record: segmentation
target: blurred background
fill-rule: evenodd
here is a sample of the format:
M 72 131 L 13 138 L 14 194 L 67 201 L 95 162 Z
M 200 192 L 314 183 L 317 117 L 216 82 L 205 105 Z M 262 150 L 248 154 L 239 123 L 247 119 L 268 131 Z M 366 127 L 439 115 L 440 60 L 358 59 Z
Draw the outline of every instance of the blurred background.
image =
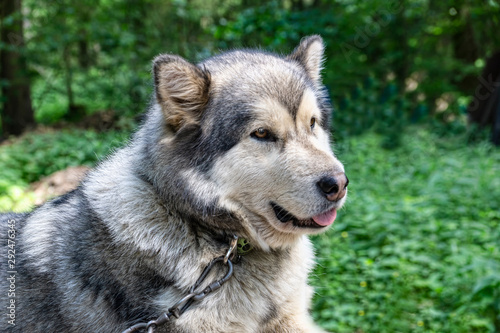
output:
M 305 35 L 320 34 L 326 43 L 326 59 L 323 77 L 335 108 L 332 127 L 335 152 L 344 163 L 351 182 L 348 203 L 330 232 L 313 238 L 319 261 L 310 282 L 317 288 L 312 309 L 316 321 L 329 331 L 341 332 L 500 332 L 500 151 L 495 145 L 500 145 L 500 2 L 495 0 L 401 0 L 395 1 L 311 0 L 250 1 L 246 0 L 0 0 L 1 41 L 0 46 L 0 103 L 0 211 L 25 211 L 75 186 L 89 167 L 126 142 L 148 105 L 152 94 L 151 60 L 161 52 L 176 53 L 194 62 L 228 49 L 257 47 L 287 55 Z

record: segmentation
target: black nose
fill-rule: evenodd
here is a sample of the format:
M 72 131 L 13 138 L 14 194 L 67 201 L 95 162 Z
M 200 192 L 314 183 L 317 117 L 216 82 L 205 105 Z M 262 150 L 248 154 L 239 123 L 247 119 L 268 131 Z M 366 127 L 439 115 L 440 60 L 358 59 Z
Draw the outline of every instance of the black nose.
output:
M 323 177 L 317 184 L 323 193 L 328 195 L 329 194 L 337 193 L 339 191 L 339 187 L 335 178 L 333 177 Z
M 326 176 L 320 179 L 317 184 L 321 191 L 326 197 L 330 201 L 337 201 L 341 199 L 345 196 L 347 187 L 349 183 L 349 181 L 345 173 L 340 173 L 333 176 Z

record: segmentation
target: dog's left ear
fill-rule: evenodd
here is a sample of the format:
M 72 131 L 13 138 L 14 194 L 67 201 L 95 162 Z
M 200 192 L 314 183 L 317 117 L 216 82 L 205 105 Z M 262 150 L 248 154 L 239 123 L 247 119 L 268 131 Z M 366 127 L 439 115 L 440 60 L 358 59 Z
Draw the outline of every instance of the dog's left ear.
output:
M 287 59 L 296 61 L 304 67 L 308 76 L 312 79 L 314 83 L 319 84 L 321 78 L 320 74 L 322 67 L 324 52 L 325 47 L 324 46 L 323 39 L 318 35 L 311 35 L 313 36 L 304 37 L 301 41 L 299 45 L 287 58 Z
M 210 77 L 210 73 L 203 68 L 200 68 L 178 56 L 165 54 L 159 56 L 154 59 L 153 67 L 156 97 L 162 109 L 167 125 L 175 132 L 185 125 L 198 123 L 202 114 L 203 110 L 209 99 Z

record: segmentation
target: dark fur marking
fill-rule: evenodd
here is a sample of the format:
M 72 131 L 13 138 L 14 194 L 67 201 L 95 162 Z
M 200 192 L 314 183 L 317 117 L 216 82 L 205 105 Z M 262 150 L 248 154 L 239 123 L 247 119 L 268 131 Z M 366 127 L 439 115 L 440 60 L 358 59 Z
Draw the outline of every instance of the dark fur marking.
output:
M 330 131 L 331 122 L 333 114 L 333 109 L 332 107 L 330 97 L 327 88 L 323 86 L 321 90 L 320 91 L 320 96 L 317 98 L 318 102 L 318 106 L 321 112 L 322 116 L 321 127 L 323 127 L 323 129 L 329 133 Z
M 5 224 L 10 220 L 15 220 L 17 224 L 20 221 L 25 221 L 30 214 L 31 213 L 3 213 L 1 214 L 0 215 L 0 221 L 3 227 L 4 222 Z
M 210 128 L 203 128 L 197 125 L 188 125 L 183 127 L 176 133 L 173 146 L 175 147 L 174 154 L 177 158 L 181 158 L 188 167 L 196 167 L 201 171 L 205 172 L 210 169 L 217 157 L 228 151 L 238 143 L 243 135 L 242 130 L 251 119 L 251 115 L 243 102 L 233 101 L 230 102 L 226 101 L 212 105 L 210 102 L 204 117 L 205 118 L 213 117 L 213 126 Z M 218 111 L 211 114 L 210 109 Z M 204 124 L 204 119 L 200 122 Z M 227 109 L 231 109 L 232 113 Z
M 251 134 L 245 132 L 248 122 L 252 119 L 252 115 L 247 104 L 237 99 L 220 101 L 216 104 L 211 105 L 210 110 L 218 110 L 214 112 L 207 111 L 206 118 L 212 118 L 211 127 L 206 129 L 207 134 L 202 137 L 197 148 L 199 153 L 198 160 L 198 166 L 202 172 L 206 172 L 211 168 L 217 157 L 232 149 L 244 136 Z
M 227 247 L 230 242 L 233 234 L 238 234 L 235 232 L 225 231 L 223 230 L 215 229 L 204 221 L 200 219 L 191 216 L 182 218 L 186 221 L 191 232 L 196 235 L 196 244 L 199 248 L 200 244 L 200 237 L 204 239 L 209 245 L 215 248 L 223 248 Z
M 278 318 L 278 308 L 276 304 L 271 300 L 268 301 L 269 305 L 268 310 L 265 316 L 262 321 L 262 327 L 263 327 L 272 321 Z
M 53 281 L 57 280 L 52 271 L 48 274 L 41 274 L 34 270 L 30 266 L 30 261 L 26 254 L 23 242 L 17 242 L 17 239 L 22 239 L 23 230 L 26 220 L 32 213 L 10 213 L 6 214 L 0 214 L 0 224 L 2 228 L 6 228 L 8 220 L 15 220 L 16 240 L 16 268 L 17 272 L 16 287 L 16 317 L 19 315 L 16 321 L 16 325 L 12 331 L 21 332 L 31 332 L 36 330 L 38 332 L 66 332 L 71 331 L 71 327 L 65 324 L 66 320 L 62 315 L 61 308 L 62 308 L 59 290 Z M 2 271 L 2 279 L 8 270 L 5 262 L 0 263 Z M 47 321 L 37 320 L 34 318 L 51 318 Z M 7 250 L 7 236 L 3 240 Z M 2 300 L 4 306 L 7 299 L 5 296 Z M 7 235 L 7 232 L 2 229 L 2 234 Z M 30 316 L 22 315 L 29 312 Z
M 177 154 L 181 156 L 192 158 L 194 153 L 199 153 L 197 147 L 199 143 L 202 132 L 199 125 L 190 124 L 182 127 L 176 134 L 174 140 L 173 146 L 176 148 L 174 154 Z
M 223 95 L 226 102 L 231 102 L 237 96 L 237 100 L 252 101 L 256 96 L 274 98 L 287 108 L 294 120 L 295 119 L 302 97 L 302 93 L 307 85 L 316 86 L 311 80 L 302 64 L 295 60 L 291 60 L 262 50 L 253 50 L 243 49 L 238 51 L 228 52 L 208 59 L 207 64 L 214 63 L 216 67 L 231 66 L 236 60 L 247 64 L 247 67 L 255 67 L 251 70 L 256 73 L 261 72 L 262 76 L 259 82 L 253 82 L 253 86 L 258 87 L 258 91 L 246 91 L 239 89 L 238 94 L 234 95 L 235 87 L 247 87 L 251 84 L 245 76 L 239 77 L 235 77 L 232 82 L 225 84 L 225 89 L 218 94 L 219 98 Z M 288 75 L 287 79 L 284 83 L 283 77 L 274 77 L 272 72 L 269 72 L 269 63 L 276 60 L 286 63 L 290 63 L 289 69 L 293 74 Z M 222 115 L 227 112 L 221 112 Z
M 30 285 L 19 285 L 19 289 L 24 289 L 24 294 L 19 298 L 18 311 L 21 315 L 19 321 L 16 321 L 16 331 L 21 332 L 28 332 L 36 328 L 36 332 L 69 332 L 73 329 L 64 323 L 68 322 L 64 317 L 62 310 L 63 306 L 61 303 L 59 291 L 56 285 L 53 281 L 57 279 L 53 277 L 49 278 L 46 276 L 35 273 L 23 266 L 18 272 L 18 276 L 22 276 L 23 280 L 31 281 Z M 31 318 L 23 318 L 22 315 L 24 308 L 32 313 L 33 318 L 50 318 L 50 320 L 33 322 Z M 32 290 L 36 292 L 29 292 Z
M 67 193 L 52 200 L 51 203 L 54 206 L 58 206 L 66 203 L 78 192 L 76 191 L 80 191 L 80 189 L 78 188 Z
M 166 280 L 147 267 L 137 267 L 142 273 L 135 276 L 131 273 L 126 282 L 114 277 L 113 271 L 121 269 L 119 250 L 115 250 L 111 236 L 99 218 L 92 209 L 86 199 L 82 198 L 82 203 L 89 224 L 74 231 L 74 236 L 79 238 L 69 255 L 69 264 L 76 279 L 81 282 L 80 291 L 88 290 L 92 293 L 94 301 L 101 299 L 105 301 L 122 322 L 134 322 L 141 319 L 149 319 L 159 311 L 152 306 L 144 306 L 144 304 L 150 304 L 149 299 L 155 296 L 165 289 L 173 285 L 173 281 Z M 102 258 L 97 262 L 86 260 L 86 258 Z M 107 252 L 106 256 L 101 254 Z

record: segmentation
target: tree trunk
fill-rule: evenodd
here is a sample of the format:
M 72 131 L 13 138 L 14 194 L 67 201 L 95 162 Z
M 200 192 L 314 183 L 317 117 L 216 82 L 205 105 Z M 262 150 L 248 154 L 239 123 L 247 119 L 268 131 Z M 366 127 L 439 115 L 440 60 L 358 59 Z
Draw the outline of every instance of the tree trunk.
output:
M 407 32 L 409 29 L 409 20 L 405 18 L 405 9 L 408 5 L 407 1 L 401 0 L 398 8 L 401 8 L 396 15 L 395 19 L 391 26 L 389 26 L 399 47 L 400 54 L 396 57 L 392 64 L 397 80 L 400 93 L 403 94 L 406 87 L 406 80 L 410 74 L 411 62 L 413 61 L 407 41 Z
M 473 64 L 480 56 L 479 46 L 475 39 L 474 28 L 471 19 L 469 9 L 465 6 L 459 9 L 459 15 L 464 22 L 452 36 L 453 46 L 455 58 L 461 60 L 464 64 L 469 65 Z M 470 73 L 465 76 L 456 82 L 460 90 L 464 92 L 472 91 L 477 86 L 477 75 Z M 460 20 L 460 17 L 454 19 L 454 21 Z
M 78 12 L 77 17 L 80 22 L 80 28 L 78 34 L 78 60 L 79 66 L 83 69 L 89 69 L 93 62 L 92 56 L 89 44 L 90 43 L 89 36 L 88 26 L 90 23 L 93 11 L 94 8 L 89 5 L 84 1 L 78 8 Z
M 88 42 L 87 37 L 87 32 L 85 29 L 81 29 L 79 34 L 78 49 L 78 60 L 80 67 L 84 69 L 88 69 L 89 68 L 91 63 L 90 58 Z
M 4 46 L 2 48 L 0 52 L 0 78 L 7 81 L 2 87 L 2 136 L 6 137 L 9 135 L 19 135 L 27 128 L 34 124 L 34 119 L 30 93 L 30 84 L 27 72 L 26 60 L 22 54 L 22 50 L 24 46 L 23 37 L 21 6 L 21 0 L 0 0 L 0 17 L 2 21 L 0 38 Z M 7 17 L 13 17 L 13 20 L 6 20 Z
M 476 123 L 482 127 L 492 127 L 492 141 L 495 145 L 500 146 L 500 51 L 498 51 L 488 59 L 482 73 L 476 81 L 476 87 L 474 90 L 473 101 L 468 105 L 469 122 Z

